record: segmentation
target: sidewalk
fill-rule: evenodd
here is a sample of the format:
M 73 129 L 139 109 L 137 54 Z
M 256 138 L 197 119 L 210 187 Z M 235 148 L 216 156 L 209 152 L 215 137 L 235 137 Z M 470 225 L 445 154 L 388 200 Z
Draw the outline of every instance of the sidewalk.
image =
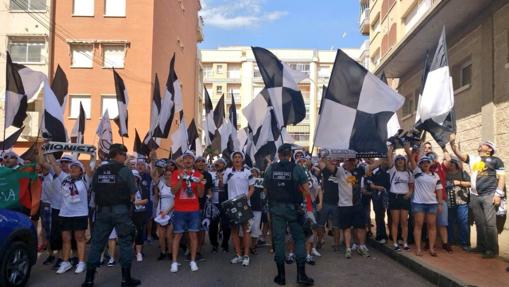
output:
M 432 257 L 425 251 L 421 257 L 416 256 L 414 246 L 410 246 L 412 250 L 398 252 L 394 251 L 390 242 L 384 245 L 380 244 L 373 240 L 370 240 L 370 245 L 410 269 L 422 276 L 432 283 L 438 286 L 496 286 L 509 286 L 509 273 L 505 270 L 509 263 L 500 258 L 494 259 L 482 259 L 480 254 L 468 253 L 457 247 L 453 247 L 454 252 L 449 254 L 440 248 L 436 248 L 439 257 Z

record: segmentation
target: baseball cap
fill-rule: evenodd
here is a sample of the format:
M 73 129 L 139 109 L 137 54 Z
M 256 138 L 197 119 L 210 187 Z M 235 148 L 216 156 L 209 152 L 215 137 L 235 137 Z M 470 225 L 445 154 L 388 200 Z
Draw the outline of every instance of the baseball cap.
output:
M 70 164 L 70 167 L 74 166 L 78 166 L 82 171 L 84 171 L 84 167 L 82 163 L 78 160 L 72 160 Z
M 189 150 L 185 151 L 182 155 L 182 159 L 186 157 L 192 157 L 193 161 L 196 159 L 194 158 L 196 158 L 194 153 L 192 152 L 194 151 Z
M 244 154 L 240 151 L 236 151 L 232 153 L 231 156 L 231 160 L 233 161 L 234 156 L 238 154 L 241 155 L 242 159 L 244 159 Z
M 496 147 L 495 143 L 494 143 L 491 141 L 485 140 L 487 141 L 483 141 L 480 145 L 484 145 L 489 146 L 493 151 L 493 155 L 496 151 Z
M 426 161 L 430 163 L 433 161 L 427 156 L 421 156 L 419 159 L 418 163 L 419 165 Z

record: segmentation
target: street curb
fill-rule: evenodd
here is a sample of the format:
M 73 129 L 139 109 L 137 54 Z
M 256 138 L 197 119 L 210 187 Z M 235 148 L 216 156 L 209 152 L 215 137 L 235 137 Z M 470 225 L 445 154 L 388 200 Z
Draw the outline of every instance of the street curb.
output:
M 402 265 L 407 268 L 421 276 L 428 281 L 433 284 L 440 287 L 470 287 L 475 286 L 466 283 L 452 275 L 446 272 L 440 271 L 434 267 L 428 264 L 423 262 L 419 262 L 412 259 L 403 252 L 397 252 L 385 244 L 381 244 L 372 239 L 368 239 L 368 244 L 373 248 L 381 252 Z

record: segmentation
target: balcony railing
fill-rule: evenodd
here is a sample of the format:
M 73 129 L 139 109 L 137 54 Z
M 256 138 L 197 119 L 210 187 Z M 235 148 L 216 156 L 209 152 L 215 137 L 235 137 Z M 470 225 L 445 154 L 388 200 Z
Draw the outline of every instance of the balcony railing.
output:
M 369 19 L 370 9 L 368 8 L 363 9 L 360 16 L 360 30 L 361 34 L 365 35 L 369 35 L 370 26 Z

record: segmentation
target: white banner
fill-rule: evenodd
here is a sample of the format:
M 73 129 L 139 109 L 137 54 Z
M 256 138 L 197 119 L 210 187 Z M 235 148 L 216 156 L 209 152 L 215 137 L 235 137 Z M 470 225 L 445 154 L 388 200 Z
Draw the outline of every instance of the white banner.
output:
M 69 143 L 61 142 L 49 142 L 45 144 L 42 147 L 45 154 L 53 153 L 58 152 L 69 152 L 89 154 L 95 154 L 96 150 L 96 147 L 92 145 L 84 144 Z

